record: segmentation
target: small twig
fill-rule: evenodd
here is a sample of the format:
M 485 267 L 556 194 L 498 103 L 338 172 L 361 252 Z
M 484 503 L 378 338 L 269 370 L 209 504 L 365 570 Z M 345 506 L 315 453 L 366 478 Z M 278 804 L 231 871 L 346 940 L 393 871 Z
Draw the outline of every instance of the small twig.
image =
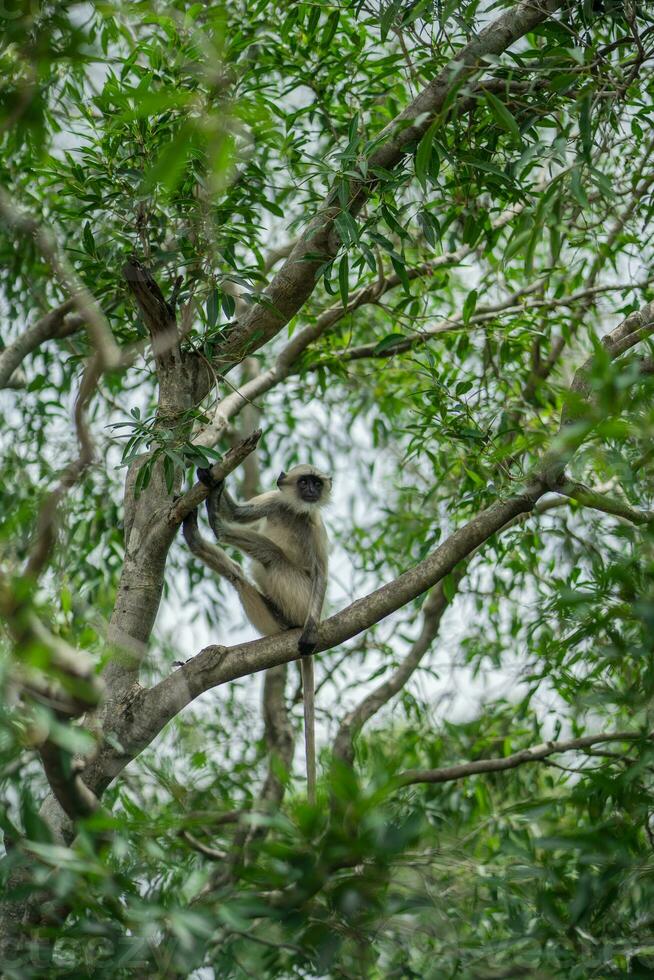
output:
M 443 783 L 465 778 L 472 775 L 509 770 L 524 764 L 542 761 L 553 754 L 580 750 L 601 742 L 652 740 L 654 733 L 619 732 L 617 733 L 600 733 L 560 742 L 549 741 L 502 758 L 481 759 L 471 762 L 445 768 L 426 770 L 407 770 L 398 777 L 400 785 L 410 785 L 418 783 Z
M 634 524 L 641 525 L 654 522 L 654 511 L 644 511 L 633 507 L 625 501 L 594 490 L 580 483 L 570 480 L 566 480 L 557 488 L 557 492 L 576 501 L 583 506 L 604 512 L 624 519 Z
M 365 724 L 385 705 L 403 689 L 420 664 L 424 656 L 429 650 L 439 631 L 441 621 L 449 602 L 441 581 L 432 591 L 423 605 L 422 614 L 423 621 L 420 633 L 399 665 L 391 675 L 369 693 L 350 711 L 343 717 L 334 741 L 333 752 L 335 757 L 351 763 L 354 755 L 353 740 Z M 452 575 L 456 588 L 467 566 L 467 561 L 463 567 Z
M 212 860 L 223 862 L 227 859 L 228 855 L 226 851 L 216 849 L 204 844 L 190 833 L 188 830 L 182 830 L 179 835 L 195 850 Z

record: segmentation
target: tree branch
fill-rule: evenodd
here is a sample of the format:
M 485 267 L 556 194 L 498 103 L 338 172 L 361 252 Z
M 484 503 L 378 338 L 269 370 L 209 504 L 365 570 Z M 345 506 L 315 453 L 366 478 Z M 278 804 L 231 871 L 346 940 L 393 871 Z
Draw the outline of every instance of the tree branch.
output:
M 516 291 L 504 299 L 493 304 L 479 305 L 466 324 L 467 329 L 496 318 L 499 313 L 521 313 L 539 309 L 546 310 L 561 307 L 569 307 L 600 294 L 627 288 L 625 284 L 615 284 L 583 289 L 566 297 L 537 299 L 526 303 L 516 303 L 522 297 L 546 288 L 544 281 L 540 280 Z M 378 350 L 379 343 L 372 343 L 330 352 L 329 356 L 343 362 L 372 358 L 389 358 L 425 343 L 434 337 L 461 327 L 463 323 L 463 313 L 457 313 L 426 329 L 398 338 L 397 342 Z M 632 289 L 645 289 L 653 279 L 649 278 L 628 288 Z M 322 366 L 324 362 L 320 361 L 311 367 Z
M 635 210 L 639 202 L 643 199 L 654 180 L 654 173 L 650 173 L 642 182 L 633 187 L 632 193 L 628 204 L 612 225 L 605 243 L 598 247 L 596 255 L 586 280 L 586 289 L 590 294 L 601 270 L 612 254 L 612 249 Z M 556 365 L 567 343 L 573 338 L 580 323 L 580 319 L 574 323 L 567 335 L 562 334 L 554 340 L 549 354 L 532 373 L 525 386 L 524 393 L 525 400 L 531 400 L 538 384 L 542 384 L 549 376 Z M 641 166 L 649 168 L 651 164 L 651 155 L 654 148 L 654 140 L 646 147 Z M 590 305 L 589 301 L 585 304 L 587 309 Z
M 280 766 L 287 774 L 291 769 L 294 753 L 295 743 L 287 706 L 286 695 L 287 665 L 283 664 L 267 670 L 264 680 L 263 703 L 263 714 L 265 730 L 265 738 L 268 754 L 268 772 L 256 806 L 256 810 L 265 809 L 266 805 L 279 804 L 284 796 L 284 785 L 278 773 Z
M 387 680 L 383 682 L 361 701 L 342 721 L 334 741 L 333 755 L 351 765 L 354 756 L 353 743 L 356 736 L 367 722 L 389 701 L 402 690 L 419 665 L 438 634 L 443 615 L 450 602 L 445 593 L 443 580 L 432 590 L 423 607 L 423 624 L 420 634 L 399 666 Z M 473 552 L 451 575 L 451 586 L 456 591 L 466 571 Z M 553 508 L 561 505 L 562 501 L 555 499 L 548 501 L 540 500 L 534 508 L 534 514 L 542 514 Z M 504 530 L 525 518 L 527 514 L 519 514 L 504 526 Z
M 654 511 L 645 511 L 634 508 L 627 502 L 604 493 L 596 491 L 578 482 L 570 480 L 566 480 L 557 487 L 557 492 L 576 501 L 583 506 L 607 513 L 624 519 L 636 525 L 642 525 L 654 522 Z
M 79 772 L 79 766 L 68 752 L 48 738 L 39 748 L 39 752 L 50 788 L 67 816 L 74 822 L 98 810 L 99 802 L 96 796 L 84 783 Z
M 37 580 L 49 559 L 54 541 L 57 511 L 63 498 L 80 478 L 93 459 L 93 445 L 86 418 L 87 408 L 101 374 L 101 358 L 96 352 L 86 366 L 75 403 L 74 420 L 79 449 L 78 457 L 69 463 L 61 476 L 58 486 L 48 495 L 39 512 L 35 535 L 35 545 L 25 567 L 24 575 L 33 580 Z
M 183 360 L 179 344 L 179 334 L 174 306 L 166 301 L 160 288 L 148 268 L 132 255 L 124 266 L 122 272 L 136 301 L 150 335 L 159 386 L 158 418 L 163 425 L 170 425 L 185 407 L 190 407 L 190 400 L 185 389 L 183 374 Z
M 262 429 L 257 429 L 250 435 L 228 450 L 223 458 L 211 467 L 210 472 L 214 481 L 219 482 L 223 480 L 245 460 L 255 449 L 262 435 Z M 167 519 L 170 526 L 179 526 L 187 515 L 196 509 L 208 495 L 209 489 L 205 484 L 198 482 L 175 502 L 170 510 Z
M 457 53 L 430 83 L 419 94 L 378 136 L 375 142 L 376 148 L 368 157 L 368 180 L 349 180 L 347 211 L 355 217 L 376 188 L 375 168 L 392 171 L 423 135 L 445 105 L 448 97 L 457 92 L 482 64 L 485 57 L 499 54 L 561 7 L 563 0 L 522 0 L 488 25 Z M 225 333 L 225 339 L 217 358 L 218 367 L 224 371 L 267 343 L 303 305 L 314 289 L 320 268 L 336 254 L 340 243 L 334 229 L 334 219 L 342 210 L 337 187 L 329 193 L 288 258 L 265 291 L 266 304 L 257 303 Z
M 398 781 L 401 786 L 423 783 L 443 783 L 465 778 L 477 774 L 509 770 L 524 764 L 541 761 L 553 754 L 584 749 L 598 743 L 607 742 L 653 740 L 654 734 L 626 732 L 600 733 L 558 742 L 546 742 L 529 749 L 525 749 L 503 758 L 482 759 L 460 765 L 430 770 L 407 770 L 399 775 Z
M 69 299 L 50 311 L 29 327 L 0 353 L 0 387 L 12 387 L 13 374 L 25 358 L 45 342 L 54 339 L 62 339 L 79 331 L 85 324 L 84 318 L 78 315 L 74 316 L 67 316 L 75 306 L 75 300 Z
M 74 648 L 61 638 L 51 633 L 34 613 L 28 598 L 15 592 L 7 578 L 0 574 L 0 612 L 7 625 L 17 656 L 17 662 L 12 666 L 11 676 L 21 689 L 59 714 L 71 717 L 77 717 L 98 704 L 102 693 L 102 681 L 95 675 L 93 659 L 84 651 Z M 46 673 L 31 664 L 29 654 L 34 646 L 41 646 L 47 653 Z
M 301 629 L 284 632 L 227 648 L 210 645 L 161 682 L 148 690 L 136 692 L 133 699 L 121 708 L 117 705 L 112 715 L 112 729 L 115 739 L 102 747 L 85 772 L 85 781 L 98 795 L 133 757 L 145 747 L 177 713 L 203 692 L 221 684 L 268 668 L 299 659 L 297 644 Z M 402 607 L 436 584 L 481 544 L 518 515 L 531 511 L 546 488 L 532 483 L 523 492 L 489 506 L 464 526 L 458 529 L 429 556 L 409 570 L 319 625 L 317 651 L 334 648 Z M 116 739 L 123 745 L 122 751 L 116 749 Z
M 563 480 L 565 469 L 577 449 L 588 436 L 596 422 L 588 411 L 592 391 L 591 377 L 595 356 L 593 353 L 576 372 L 569 390 L 569 396 L 563 410 L 559 431 L 551 447 L 544 455 L 541 461 L 533 470 L 534 478 L 542 481 L 552 490 L 557 491 Z M 612 361 L 654 333 L 654 302 L 631 314 L 612 331 L 601 338 L 601 344 Z
M 399 277 L 394 274 L 361 288 L 350 299 L 346 308 L 339 303 L 323 311 L 317 318 L 316 322 L 298 331 L 288 342 L 279 354 L 274 365 L 243 384 L 220 401 L 211 420 L 194 439 L 195 444 L 211 447 L 215 444 L 227 428 L 232 418 L 240 413 L 243 408 L 279 384 L 296 371 L 298 362 L 305 350 L 345 316 L 367 304 L 376 302 L 383 293 L 397 286 L 400 282 Z M 440 268 L 460 262 L 474 251 L 474 246 L 465 245 L 406 271 L 410 280 L 431 276 Z M 518 204 L 502 213 L 491 225 L 495 229 L 503 227 L 523 209 L 524 205 Z
M 17 656 L 17 663 L 11 666 L 10 676 L 23 694 L 48 707 L 62 724 L 96 707 L 100 700 L 103 688 L 100 680 L 95 674 L 93 661 L 84 651 L 72 648 L 62 639 L 49 632 L 32 611 L 28 600 L 15 594 L 7 581 L 2 578 L 0 582 L 0 611 L 7 623 Z M 48 733 L 39 747 L 39 751 L 47 778 L 53 792 L 66 814 L 73 820 L 94 811 L 98 805 L 97 797 L 82 782 L 77 764 L 73 762 L 71 753 L 59 746 Z M 42 647 L 47 655 L 46 669 L 39 669 L 32 663 L 34 648 Z
M 35 243 L 50 264 L 53 270 L 70 295 L 72 300 L 87 328 L 90 341 L 100 360 L 101 370 L 119 366 L 121 361 L 120 351 L 114 339 L 108 322 L 94 296 L 80 279 L 67 259 L 59 250 L 54 235 L 37 221 L 14 206 L 7 192 L 0 188 L 0 212 L 10 226 L 32 237 Z

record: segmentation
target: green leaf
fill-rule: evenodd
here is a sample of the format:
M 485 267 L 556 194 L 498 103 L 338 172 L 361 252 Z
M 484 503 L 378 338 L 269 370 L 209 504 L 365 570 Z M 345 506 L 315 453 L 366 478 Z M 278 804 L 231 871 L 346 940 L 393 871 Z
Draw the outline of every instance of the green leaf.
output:
M 207 301 L 206 309 L 207 323 L 209 328 L 213 328 L 217 323 L 220 311 L 221 295 L 220 291 L 217 287 L 213 287 L 210 292 Z
M 349 262 L 347 253 L 345 253 L 340 260 L 338 277 L 340 294 L 343 307 L 347 308 L 349 295 Z
M 227 319 L 231 319 L 234 315 L 236 308 L 236 301 L 234 296 L 226 292 L 221 292 L 221 303 L 223 311 Z
M 334 10 L 328 18 L 319 41 L 319 46 L 323 51 L 329 48 L 337 30 L 340 16 L 340 10 Z
M 448 603 L 452 601 L 456 593 L 456 583 L 454 578 L 450 573 L 442 579 L 442 587 L 444 596 Z
M 521 142 L 521 134 L 517 123 L 514 117 L 503 102 L 490 92 L 484 90 L 484 97 L 488 104 L 493 115 L 500 126 L 513 136 L 516 143 Z
M 164 471 L 164 476 L 167 490 L 169 494 L 172 494 L 174 488 L 175 474 L 175 463 L 173 458 L 167 453 L 165 453 L 163 461 Z
M 398 333 L 388 334 L 377 343 L 374 348 L 374 353 L 379 354 L 392 348 L 396 347 L 398 343 L 405 340 L 405 335 Z
M 571 170 L 570 179 L 570 188 L 573 196 L 579 205 L 585 210 L 590 209 L 590 203 L 581 182 L 581 173 L 579 167 L 575 167 Z
M 390 0 L 382 10 L 380 21 L 380 31 L 381 41 L 385 40 L 392 25 L 401 6 L 402 0 Z
M 430 167 L 433 149 L 433 142 L 434 136 L 438 127 L 441 123 L 439 117 L 433 121 L 424 134 L 419 143 L 417 148 L 415 160 L 415 172 L 418 179 L 425 190 L 427 186 L 427 181 L 430 171 Z
M 96 246 L 92 229 L 89 221 L 86 221 L 83 227 L 83 242 L 86 250 L 89 254 L 94 255 L 96 254 Z
M 464 302 L 462 313 L 463 324 L 468 324 L 469 321 L 475 310 L 477 302 L 478 294 L 476 289 L 472 289 L 468 294 Z
M 591 163 L 592 153 L 591 109 L 591 94 L 587 91 L 579 100 L 579 128 L 581 139 L 581 155 L 587 163 Z
M 168 191 L 174 190 L 178 184 L 188 160 L 193 152 L 196 133 L 195 123 L 185 122 L 176 135 L 161 152 L 155 164 L 147 171 L 144 183 L 147 190 L 159 186 Z
M 398 276 L 405 291 L 410 297 L 411 294 L 410 285 L 410 281 L 408 277 L 404 260 L 391 254 L 391 262 L 395 271 Z
M 353 245 L 358 243 L 358 229 L 355 221 L 349 212 L 343 211 L 335 217 L 334 222 L 342 242 L 347 245 Z

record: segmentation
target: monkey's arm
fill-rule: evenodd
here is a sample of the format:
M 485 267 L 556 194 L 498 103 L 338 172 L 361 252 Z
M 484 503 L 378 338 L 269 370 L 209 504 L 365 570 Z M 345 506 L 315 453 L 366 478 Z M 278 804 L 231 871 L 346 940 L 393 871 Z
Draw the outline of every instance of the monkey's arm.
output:
M 207 509 L 209 521 L 214 533 L 218 536 L 214 526 L 215 523 L 222 523 L 221 517 L 232 523 L 254 523 L 275 513 L 279 508 L 279 493 L 275 491 L 261 495 L 244 504 L 238 504 L 231 496 L 225 487 L 224 481 L 218 482 L 213 481 L 208 469 L 199 468 L 197 472 L 199 480 L 210 488 L 210 492 L 207 498 Z
M 306 656 L 314 653 L 317 643 L 317 631 L 326 592 L 327 578 L 327 570 L 323 562 L 317 562 L 312 573 L 312 586 L 309 607 L 303 630 L 298 643 L 298 648 L 301 655 Z
M 243 504 L 237 504 L 225 489 L 222 495 L 221 504 L 224 514 L 230 522 L 241 523 L 253 523 L 277 513 L 281 506 L 279 491 L 273 491 L 261 495 Z

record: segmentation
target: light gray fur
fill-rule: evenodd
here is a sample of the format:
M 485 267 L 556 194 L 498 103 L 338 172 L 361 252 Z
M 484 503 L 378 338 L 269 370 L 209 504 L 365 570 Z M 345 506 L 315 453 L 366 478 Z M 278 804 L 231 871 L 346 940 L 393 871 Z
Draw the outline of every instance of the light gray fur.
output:
M 300 465 L 279 476 L 277 489 L 254 497 L 244 504 L 237 504 L 221 484 L 212 488 L 206 500 L 209 522 L 217 540 L 223 545 L 232 546 L 250 557 L 253 585 L 240 568 L 222 549 L 204 540 L 199 533 L 195 513 L 184 521 L 184 535 L 193 553 L 234 586 L 248 619 L 260 634 L 269 635 L 289 628 L 304 627 L 299 643 L 300 652 L 306 655 L 314 651 L 325 595 L 328 570 L 329 542 L 319 511 L 330 499 L 332 480 L 328 475 L 309 465 Z M 302 662 L 307 756 L 308 794 L 310 801 L 315 800 L 315 733 L 313 665 L 308 656 L 303 656 Z
M 284 628 L 305 627 L 302 639 L 310 640 L 320 620 L 327 582 L 329 542 L 319 511 L 329 501 L 332 479 L 314 467 L 303 465 L 295 467 L 280 478 L 278 489 L 255 497 L 243 505 L 236 504 L 226 490 L 218 488 L 211 491 L 206 502 L 210 524 L 219 543 L 233 547 L 250 556 L 252 577 L 263 597 L 273 604 L 281 615 L 273 629 L 270 620 L 270 607 L 264 603 L 252 603 L 250 594 L 244 595 L 235 581 L 242 602 L 247 598 L 246 614 L 257 630 L 265 636 Z M 308 476 L 324 481 L 319 501 L 311 502 L 300 499 L 297 481 Z

